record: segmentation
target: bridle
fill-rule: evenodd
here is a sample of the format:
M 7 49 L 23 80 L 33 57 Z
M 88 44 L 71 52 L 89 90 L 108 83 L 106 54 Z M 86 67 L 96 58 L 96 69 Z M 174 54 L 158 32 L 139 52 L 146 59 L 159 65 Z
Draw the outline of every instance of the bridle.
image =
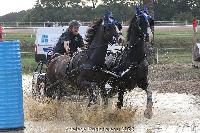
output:
M 115 42 L 113 41 L 111 42 L 110 39 L 106 40 L 106 42 L 102 45 L 88 48 L 90 49 L 94 49 L 106 46 L 111 45 L 111 46 L 115 44 Z M 104 25 L 102 25 L 102 29 L 104 33 L 107 27 Z M 115 35 L 114 33 L 112 36 L 112 38 L 117 36 L 118 35 L 117 31 Z M 114 25 L 113 23 L 112 26 Z M 116 25 L 115 27 L 117 28 Z
M 130 24 L 133 25 L 131 27 L 131 31 L 129 32 L 134 32 L 132 30 L 135 28 L 138 32 L 139 30 L 139 36 L 137 40 L 131 45 L 128 46 L 130 47 L 135 46 L 138 42 L 145 39 L 145 37 L 144 39 L 145 34 L 142 30 L 142 29 L 139 25 L 139 24 L 138 20 L 140 16 L 136 16 L 138 15 L 134 16 L 136 17 L 136 19 L 135 23 Z M 129 45 L 131 43 L 129 40 Z

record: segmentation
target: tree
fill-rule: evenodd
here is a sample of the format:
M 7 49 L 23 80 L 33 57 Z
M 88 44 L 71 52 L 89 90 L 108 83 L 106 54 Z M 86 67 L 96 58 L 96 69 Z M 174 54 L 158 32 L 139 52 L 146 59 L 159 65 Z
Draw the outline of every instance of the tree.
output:
M 174 1 L 175 0 L 164 0 L 166 1 L 161 0 L 157 0 L 156 2 L 155 0 L 154 6 L 155 12 L 154 10 L 155 15 L 154 16 L 156 20 L 172 20 L 175 13 L 176 13 L 178 9 L 177 10 L 176 5 Z
M 67 0 L 40 0 L 42 7 L 66 7 L 66 4 Z
M 87 0 L 85 1 L 92 2 L 92 8 L 95 9 L 97 5 L 97 3 L 100 1 L 98 0 Z
M 81 0 L 67 0 L 67 5 L 69 5 L 73 8 L 77 8 L 80 7 L 81 3 L 82 4 Z
M 112 5 L 121 4 L 129 6 L 136 5 L 134 4 L 138 3 L 138 0 L 102 0 L 103 4 L 106 5 Z

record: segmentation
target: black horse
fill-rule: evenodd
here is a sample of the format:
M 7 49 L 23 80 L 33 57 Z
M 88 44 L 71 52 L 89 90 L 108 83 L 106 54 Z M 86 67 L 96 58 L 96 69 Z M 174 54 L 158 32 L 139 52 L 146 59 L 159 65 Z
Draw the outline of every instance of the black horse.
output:
M 71 58 L 67 55 L 60 56 L 52 60 L 49 65 L 47 71 L 47 78 L 50 82 L 51 84 L 55 84 L 55 86 L 50 88 L 47 91 L 46 89 L 47 95 L 51 97 L 54 92 L 64 88 L 61 83 L 59 89 L 55 87 L 59 86 L 55 83 L 61 79 L 66 83 L 67 83 L 83 92 L 88 92 L 89 96 L 89 102 L 88 106 L 92 105 L 91 104 L 96 102 L 97 97 L 95 93 L 96 87 L 97 85 L 101 84 L 102 81 L 106 81 L 109 76 L 109 74 L 105 73 L 103 70 L 105 66 L 104 61 L 105 63 L 105 58 L 107 50 L 108 44 L 112 41 L 114 36 L 117 36 L 117 29 L 115 23 L 116 22 L 109 18 L 103 18 L 105 19 L 100 19 L 92 24 L 92 25 L 88 31 L 87 30 L 86 40 L 88 43 L 87 48 L 81 52 L 75 53 L 75 55 Z M 69 88 L 65 88 L 66 90 Z
M 152 92 L 148 86 L 148 82 L 147 78 L 148 72 L 148 63 L 145 56 L 144 45 L 146 34 L 145 34 L 149 24 L 148 23 L 148 19 L 147 21 L 146 17 L 142 14 L 138 15 L 135 15 L 131 21 L 128 30 L 127 38 L 127 42 L 128 42 L 124 50 L 121 54 L 120 56 L 117 56 L 113 68 L 110 68 L 110 71 L 117 74 L 119 78 L 115 78 L 111 77 L 108 82 L 112 86 L 113 90 L 118 90 L 118 98 L 117 107 L 120 108 L 123 106 L 123 100 L 124 92 L 128 90 L 129 92 L 137 86 L 142 89 L 146 91 L 147 95 L 147 107 L 145 111 L 145 115 L 147 118 L 151 118 L 152 114 L 152 105 L 153 107 L 152 98 Z

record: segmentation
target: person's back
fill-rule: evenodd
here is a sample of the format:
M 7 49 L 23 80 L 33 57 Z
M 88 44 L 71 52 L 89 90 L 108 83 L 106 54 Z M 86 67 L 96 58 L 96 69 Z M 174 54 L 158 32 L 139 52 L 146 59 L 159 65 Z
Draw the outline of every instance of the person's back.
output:
M 64 45 L 63 44 L 66 36 L 68 36 L 68 30 L 63 33 L 62 34 L 59 39 L 53 51 L 55 52 L 53 53 L 58 53 L 63 55 L 63 54 L 67 52 L 64 48 Z
M 194 17 L 192 24 L 193 22 L 193 28 L 194 32 L 197 32 L 197 22 L 195 18 Z

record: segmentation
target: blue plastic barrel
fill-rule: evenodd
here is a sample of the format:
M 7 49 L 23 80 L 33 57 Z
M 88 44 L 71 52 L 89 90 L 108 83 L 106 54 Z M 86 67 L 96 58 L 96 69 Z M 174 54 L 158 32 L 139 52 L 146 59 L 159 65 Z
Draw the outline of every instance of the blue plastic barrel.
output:
M 2 41 L 4 42 L 0 42 L 0 131 L 9 130 L 14 130 L 23 129 L 24 127 L 24 122 L 23 101 L 22 80 L 22 73 L 20 55 L 20 46 L 19 41 Z

